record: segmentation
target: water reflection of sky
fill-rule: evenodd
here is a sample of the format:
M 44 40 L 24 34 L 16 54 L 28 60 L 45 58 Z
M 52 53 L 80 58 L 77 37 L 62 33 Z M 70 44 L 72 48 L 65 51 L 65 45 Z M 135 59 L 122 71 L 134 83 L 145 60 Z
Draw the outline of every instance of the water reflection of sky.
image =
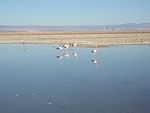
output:
M 150 56 L 149 49 L 150 51 L 150 46 L 147 45 L 143 46 L 116 46 L 112 47 L 100 48 L 96 54 L 91 54 L 91 50 L 94 48 L 74 48 L 72 47 L 65 50 L 56 50 L 56 45 L 39 45 L 41 44 L 32 45 L 24 44 L 26 45 L 14 44 L 1 44 L 0 47 L 0 112 L 5 113 L 51 113 L 49 112 L 56 113 L 124 113 L 149 113 L 150 109 L 150 75 L 150 69 L 149 71 L 150 63 Z M 56 56 L 63 56 L 65 52 L 70 55 L 57 60 Z M 96 60 L 99 64 L 99 66 L 97 69 L 97 64 L 92 62 L 92 60 Z M 73 55 L 75 52 L 77 56 Z

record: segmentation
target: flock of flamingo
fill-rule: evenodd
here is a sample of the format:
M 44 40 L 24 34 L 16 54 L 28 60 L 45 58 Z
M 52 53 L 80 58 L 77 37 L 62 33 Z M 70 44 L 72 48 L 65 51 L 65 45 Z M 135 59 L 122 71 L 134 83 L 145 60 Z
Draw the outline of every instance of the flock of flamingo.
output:
M 57 50 L 61 50 L 65 49 L 66 50 L 70 47 L 76 47 L 77 46 L 77 42 L 75 43 L 70 43 L 72 44 L 67 43 L 61 46 L 57 46 L 56 49 Z M 69 57 L 71 55 L 69 53 L 65 52 L 65 54 L 64 52 L 62 56 L 56 56 L 57 59 L 61 59 L 65 57 Z M 100 67 L 99 66 L 99 62 L 95 59 L 92 59 L 91 62 L 95 64 L 96 64 L 96 68 Z M 96 54 L 98 51 L 97 45 L 95 50 L 94 48 L 91 52 L 91 54 Z M 73 52 L 72 55 L 76 57 L 77 61 L 78 59 L 78 54 L 75 52 Z M 27 48 L 23 48 L 23 51 L 28 51 L 29 50 L 28 46 Z M 27 42 L 24 42 L 22 43 L 23 45 L 28 44 Z
M 76 47 L 77 45 L 77 43 L 74 43 L 72 44 L 67 43 L 61 46 L 56 47 L 57 51 L 58 50 L 68 49 L 70 47 Z M 56 56 L 57 59 L 61 59 L 65 57 L 69 57 L 69 53 L 66 52 L 62 55 L 64 56 Z M 100 67 L 99 66 L 99 62 L 95 59 L 92 59 L 91 62 L 95 64 L 96 64 L 96 68 Z M 96 45 L 96 49 L 92 50 L 91 53 L 92 54 L 96 54 L 98 51 L 98 49 Z M 78 54 L 75 52 L 73 52 L 72 55 L 78 58 Z

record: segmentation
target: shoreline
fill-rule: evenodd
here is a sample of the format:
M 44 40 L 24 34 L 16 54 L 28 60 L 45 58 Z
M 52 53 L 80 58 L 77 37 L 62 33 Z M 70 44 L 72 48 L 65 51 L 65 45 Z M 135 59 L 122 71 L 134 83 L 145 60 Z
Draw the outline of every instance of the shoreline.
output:
M 59 44 L 70 43 L 70 44 L 78 42 L 77 47 L 94 47 L 96 46 L 101 47 L 117 45 L 145 45 L 150 44 L 150 31 L 113 31 L 111 32 L 38 32 L 20 33 L 0 33 L 0 44 L 55 44 L 55 43 Z

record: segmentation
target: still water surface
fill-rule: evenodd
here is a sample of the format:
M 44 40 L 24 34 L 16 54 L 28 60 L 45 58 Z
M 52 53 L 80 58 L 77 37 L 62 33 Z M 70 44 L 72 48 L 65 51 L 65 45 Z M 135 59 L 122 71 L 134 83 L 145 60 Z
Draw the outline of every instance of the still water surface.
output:
M 99 49 L 97 54 L 94 55 L 89 52 L 94 48 L 71 48 L 64 50 L 59 50 L 61 51 L 55 49 L 56 45 L 42 45 L 38 44 L 34 45 L 6 44 L 0 44 L 0 113 L 150 113 L 150 45 L 138 46 L 118 46 L 102 48 Z M 69 53 L 69 56 L 65 54 L 65 56 L 62 54 Z

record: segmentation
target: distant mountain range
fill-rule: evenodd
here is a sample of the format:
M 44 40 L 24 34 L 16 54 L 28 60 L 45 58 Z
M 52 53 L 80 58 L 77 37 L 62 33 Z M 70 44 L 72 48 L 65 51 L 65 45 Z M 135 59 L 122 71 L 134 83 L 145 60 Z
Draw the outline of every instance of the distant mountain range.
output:
M 46 25 L 0 25 L 0 33 L 4 33 L 21 32 L 90 32 L 107 31 L 150 31 L 150 23 L 142 23 L 138 24 L 134 23 L 126 23 L 128 24 L 112 25 L 74 25 L 62 26 Z

